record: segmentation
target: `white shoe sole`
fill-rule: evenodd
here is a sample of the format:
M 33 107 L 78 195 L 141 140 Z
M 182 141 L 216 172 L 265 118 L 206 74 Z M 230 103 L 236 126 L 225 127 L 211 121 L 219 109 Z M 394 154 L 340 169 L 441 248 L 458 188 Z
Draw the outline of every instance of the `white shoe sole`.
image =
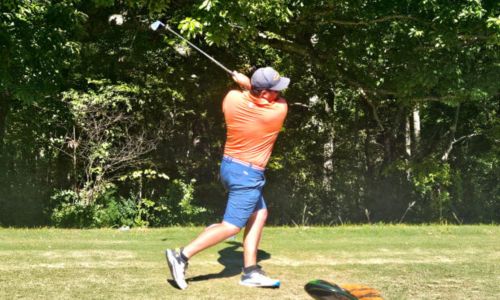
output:
M 271 285 L 265 285 L 254 283 L 248 283 L 241 281 L 239 281 L 239 284 L 243 286 L 252 287 L 270 288 L 279 288 L 280 286 L 280 281 L 278 281 L 275 283 Z
M 172 250 L 169 249 L 165 251 L 167 262 L 168 265 L 173 278 L 179 288 L 183 290 L 187 288 L 187 284 L 184 279 L 179 278 L 179 270 L 176 269 L 176 259 L 174 255 Z

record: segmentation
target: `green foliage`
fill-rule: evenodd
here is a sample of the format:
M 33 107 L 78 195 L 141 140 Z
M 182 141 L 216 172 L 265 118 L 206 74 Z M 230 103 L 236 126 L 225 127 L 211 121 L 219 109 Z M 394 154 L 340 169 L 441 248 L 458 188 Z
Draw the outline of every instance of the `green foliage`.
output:
M 11 5 L 0 15 L 0 63 L 4 66 L 0 71 L 0 89 L 10 91 L 15 98 L 26 101 L 33 101 L 48 93 L 55 93 L 64 86 L 66 81 L 72 77 L 67 77 L 74 66 L 74 61 L 78 59 L 81 46 L 78 39 L 83 30 L 82 24 L 87 21 L 87 15 L 75 8 L 78 1 L 64 1 L 56 3 L 49 1 L 24 1 L 15 5 Z
M 64 203 L 59 207 L 55 208 L 51 216 L 51 221 L 53 225 L 57 227 L 68 228 L 86 228 L 95 227 L 94 221 L 94 217 L 98 209 L 99 208 L 93 205 L 87 205 L 79 203 L 73 204 Z
M 435 160 L 430 159 L 425 161 L 421 162 L 410 168 L 414 173 L 412 177 L 417 191 L 425 195 L 431 193 L 433 189 L 437 186 L 441 186 L 445 187 L 450 185 L 450 165 L 446 163 L 442 163 Z
M 94 218 L 96 221 L 96 227 L 115 227 L 128 226 L 130 227 L 136 225 L 134 218 L 137 213 L 137 208 L 134 202 L 129 199 L 117 198 L 119 199 L 111 199 L 107 201 L 105 206 L 96 211 Z
M 167 190 L 166 196 L 165 200 L 171 203 L 177 203 L 176 208 L 177 206 L 178 211 L 175 215 L 176 220 L 174 224 L 187 225 L 191 225 L 202 224 L 203 219 L 204 215 L 207 211 L 207 209 L 193 204 L 193 196 L 195 180 L 190 180 L 192 181 L 188 183 L 178 180 L 174 180 Z
M 193 180 L 188 183 L 178 179 L 174 179 L 168 185 L 165 192 L 155 200 L 145 198 L 141 198 L 138 204 L 139 209 L 139 213 L 136 217 L 136 224 L 146 226 L 195 225 L 205 224 L 208 219 L 208 209 L 194 204 L 194 194 L 193 196 L 195 181 Z
M 78 194 L 70 190 L 57 191 L 51 198 L 51 204 L 53 208 L 49 211 L 51 224 L 57 227 L 87 228 L 134 226 L 138 227 L 205 224 L 207 217 L 207 209 L 193 204 L 194 181 L 187 183 L 177 179 L 169 184 L 164 195 L 160 195 L 154 199 L 132 194 L 130 198 L 124 198 L 118 195 L 116 187 L 110 187 L 97 196 L 94 203 L 86 204 Z M 145 170 L 145 172 L 139 171 L 147 176 L 151 175 L 151 170 Z M 133 171 L 132 178 L 137 173 Z
M 146 136 L 140 127 L 141 116 L 134 112 L 134 106 L 140 105 L 140 89 L 136 86 L 128 84 L 110 85 L 108 81 L 95 80 L 88 83 L 97 86 L 96 90 L 91 89 L 87 92 L 82 92 L 71 90 L 63 94 L 63 100 L 67 102 L 75 123 L 75 127 L 72 139 L 68 145 L 74 152 L 68 154 L 75 160 L 80 160 L 85 172 L 85 176 L 80 186 L 84 191 L 80 192 L 87 203 L 92 203 L 100 192 L 95 192 L 109 184 L 111 175 L 117 176 L 121 170 L 138 164 L 141 156 L 154 148 L 154 142 L 146 140 Z
M 227 75 L 168 32 L 152 32 L 147 26 L 154 18 L 166 22 L 230 68 L 249 74 L 253 66 L 271 65 L 293 80 L 290 88 L 282 94 L 289 101 L 289 113 L 267 170 L 266 200 L 271 210 L 270 224 L 341 224 L 345 222 L 399 221 L 404 213 L 407 222 L 498 222 L 499 161 L 499 5 L 493 1 L 443 1 L 415 0 L 403 2 L 371 1 L 307 1 L 285 0 L 246 1 L 145 1 L 141 0 L 45 1 L 1 1 L 0 9 L 0 223 L 7 225 L 42 225 L 50 222 L 64 226 L 158 226 L 209 222 L 224 212 L 224 195 L 218 180 L 218 162 L 223 151 L 225 131 L 220 103 L 226 91 L 234 87 Z M 123 14 L 125 22 L 120 26 L 108 23 L 110 14 Z M 52 195 L 53 190 L 67 191 Z
M 78 228 L 83 228 L 94 227 L 94 216 L 99 207 L 92 205 L 87 205 L 81 202 L 79 196 L 76 192 L 69 190 L 62 190 L 55 193 L 51 198 L 51 206 L 54 208 L 49 212 L 52 225 L 57 227 Z
M 151 199 L 156 199 L 155 190 L 151 189 L 147 194 L 147 187 L 157 181 L 163 182 L 169 180 L 169 178 L 166 174 L 158 172 L 152 169 L 146 169 L 142 170 L 136 170 L 119 178 L 120 181 L 131 184 L 133 188 L 131 190 L 130 196 L 127 200 L 131 203 L 134 203 L 135 209 L 135 213 L 133 219 L 133 225 L 141 227 L 146 227 L 153 224 L 161 224 L 160 216 L 163 214 L 169 214 L 170 212 L 169 207 L 159 201 Z
M 122 227 L 121 226 L 143 225 L 135 223 L 135 218 L 138 213 L 138 208 L 133 200 L 121 198 L 117 194 L 116 188 L 110 188 L 97 197 L 97 202 L 90 204 L 86 204 L 75 192 L 68 190 L 63 190 L 58 192 L 51 197 L 52 205 L 56 207 L 51 211 L 50 219 L 52 225 L 57 227 L 78 228 Z
M 430 159 L 419 163 L 414 166 L 409 168 L 413 174 L 412 179 L 416 192 L 420 194 L 422 201 L 430 203 L 428 209 L 429 219 L 442 222 L 445 220 L 445 215 L 451 218 L 451 203 L 450 194 L 448 190 L 452 183 L 452 177 L 450 165 L 448 163 L 444 163 Z
M 120 198 L 116 193 L 116 188 L 110 188 L 97 197 L 96 202 L 89 204 L 85 203 L 75 192 L 68 190 L 63 190 L 56 193 L 51 197 L 51 201 L 53 208 L 50 216 L 51 224 L 57 227 L 80 228 L 120 227 L 125 225 L 130 226 L 134 225 L 134 219 L 138 212 L 135 202 L 128 199 Z

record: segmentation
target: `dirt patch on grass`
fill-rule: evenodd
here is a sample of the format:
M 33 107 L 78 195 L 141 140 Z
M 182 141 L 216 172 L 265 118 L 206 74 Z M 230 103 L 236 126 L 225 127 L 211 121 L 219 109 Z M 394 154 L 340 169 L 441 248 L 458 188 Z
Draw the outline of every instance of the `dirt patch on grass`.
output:
M 29 251 L 29 259 L 17 260 L 13 258 L 24 256 L 18 251 L 0 251 L 0 257 L 9 257 L 0 266 L 0 270 L 4 271 L 21 270 L 26 270 L 39 268 L 46 269 L 61 269 L 84 268 L 107 268 L 138 267 L 144 267 L 145 263 L 139 259 L 135 253 L 131 251 L 108 251 L 100 250 L 78 251 L 61 251 L 55 250 L 53 251 Z M 151 262 L 148 267 L 151 267 Z
M 302 266 L 308 266 L 321 265 L 325 266 L 346 265 L 371 265 L 394 264 L 399 264 L 403 265 L 410 264 L 450 264 L 459 262 L 459 260 L 441 256 L 431 257 L 418 259 L 396 258 L 384 258 L 348 259 L 325 259 L 325 258 L 305 260 L 303 259 L 299 260 L 281 257 L 275 257 L 267 263 L 275 265 Z
M 50 259 L 69 259 L 92 258 L 112 258 L 118 260 L 132 259 L 136 257 L 135 253 L 131 251 L 102 250 L 78 251 L 59 251 L 46 251 L 39 254 L 43 257 Z

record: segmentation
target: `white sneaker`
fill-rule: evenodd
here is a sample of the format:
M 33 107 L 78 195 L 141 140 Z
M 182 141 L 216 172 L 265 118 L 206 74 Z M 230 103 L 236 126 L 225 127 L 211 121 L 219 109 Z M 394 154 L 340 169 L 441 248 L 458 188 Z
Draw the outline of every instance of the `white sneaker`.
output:
M 264 271 L 260 269 L 260 266 L 259 268 L 247 274 L 242 274 L 241 279 L 239 283 L 242 285 L 252 287 L 262 287 L 279 288 L 280 286 L 280 281 L 276 279 L 272 279 L 268 277 Z
M 187 284 L 185 280 L 185 273 L 187 269 L 188 263 L 184 261 L 181 257 L 180 252 L 176 251 L 172 249 L 167 249 L 165 253 L 168 265 L 172 276 L 179 288 L 183 290 L 187 288 Z

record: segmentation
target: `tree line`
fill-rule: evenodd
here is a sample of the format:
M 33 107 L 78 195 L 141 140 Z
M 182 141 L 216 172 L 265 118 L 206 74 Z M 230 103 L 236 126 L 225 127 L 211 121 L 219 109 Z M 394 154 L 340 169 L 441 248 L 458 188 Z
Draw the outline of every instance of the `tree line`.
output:
M 36 226 L 47 225 L 73 227 L 128 226 L 161 226 L 217 222 L 225 207 L 225 192 L 219 182 L 218 169 L 226 136 L 220 102 L 227 91 L 236 87 L 229 76 L 185 43 L 166 32 L 153 32 L 148 26 L 156 19 L 162 20 L 230 68 L 249 75 L 257 67 L 272 66 L 293 81 L 284 94 L 289 103 L 289 113 L 267 169 L 266 201 L 270 210 L 269 223 L 279 225 L 337 224 L 375 222 L 415 222 L 487 223 L 500 221 L 499 117 L 500 7 L 497 1 L 450 1 L 410 0 L 396 3 L 385 1 L 313 1 L 301 0 L 227 1 L 64 0 L 8 1 L 0 3 L 0 226 Z

